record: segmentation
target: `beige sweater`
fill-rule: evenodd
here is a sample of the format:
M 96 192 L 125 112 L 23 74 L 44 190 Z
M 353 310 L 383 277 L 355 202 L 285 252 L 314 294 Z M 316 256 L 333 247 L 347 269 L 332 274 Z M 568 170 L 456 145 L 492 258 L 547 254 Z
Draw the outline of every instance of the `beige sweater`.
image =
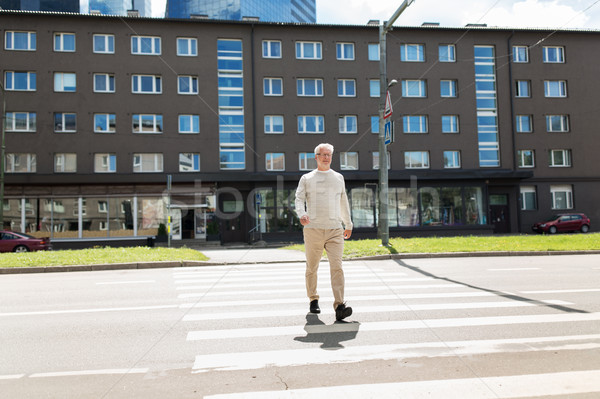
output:
M 301 177 L 296 193 L 295 204 L 297 216 L 300 218 L 305 215 L 309 216 L 310 223 L 305 228 L 335 229 L 342 228 L 348 230 L 352 230 L 353 226 L 351 219 L 348 199 L 345 188 L 345 182 L 343 176 L 334 170 L 322 171 L 315 169 Z

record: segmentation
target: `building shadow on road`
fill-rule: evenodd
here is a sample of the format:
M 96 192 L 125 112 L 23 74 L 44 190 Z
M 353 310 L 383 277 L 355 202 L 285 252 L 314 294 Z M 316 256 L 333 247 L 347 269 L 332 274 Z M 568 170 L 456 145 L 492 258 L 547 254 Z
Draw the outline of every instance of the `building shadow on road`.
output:
M 405 268 L 411 270 L 424 276 L 462 286 L 475 290 L 490 293 L 497 296 L 516 301 L 527 302 L 539 306 L 551 308 L 562 312 L 573 313 L 590 313 L 587 311 L 562 305 L 533 299 L 507 292 L 500 291 L 488 288 L 476 286 L 468 283 L 437 275 L 422 269 L 416 266 L 409 265 L 402 260 L 395 260 L 396 263 Z
M 360 323 L 356 321 L 352 322 L 337 321 L 333 324 L 327 325 L 321 320 L 317 314 L 309 313 L 306 316 L 306 322 L 304 329 L 306 332 L 306 336 L 299 337 L 295 337 L 294 340 L 306 343 L 321 343 L 320 347 L 325 350 L 337 350 L 342 349 L 345 347 L 340 343 L 355 339 L 359 331 Z

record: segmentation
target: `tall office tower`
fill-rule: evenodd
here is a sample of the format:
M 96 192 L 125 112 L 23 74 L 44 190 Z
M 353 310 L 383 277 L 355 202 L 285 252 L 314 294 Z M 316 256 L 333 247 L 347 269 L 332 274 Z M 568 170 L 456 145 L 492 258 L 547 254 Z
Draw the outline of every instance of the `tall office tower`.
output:
M 71 12 L 80 13 L 80 0 L 0 0 L 0 8 L 10 10 L 48 11 Z
M 98 11 L 102 14 L 119 15 L 127 15 L 127 10 L 135 10 L 139 11 L 139 15 L 143 17 L 152 17 L 151 6 L 151 0 L 89 0 L 89 7 L 89 11 Z M 82 10 L 82 12 L 87 12 L 88 10 Z
M 270 22 L 287 22 L 316 23 L 316 0 L 167 0 L 167 5 L 165 17 L 170 18 L 190 18 L 191 15 L 205 15 L 211 19 L 234 20 L 242 20 L 243 17 L 258 17 L 261 21 Z

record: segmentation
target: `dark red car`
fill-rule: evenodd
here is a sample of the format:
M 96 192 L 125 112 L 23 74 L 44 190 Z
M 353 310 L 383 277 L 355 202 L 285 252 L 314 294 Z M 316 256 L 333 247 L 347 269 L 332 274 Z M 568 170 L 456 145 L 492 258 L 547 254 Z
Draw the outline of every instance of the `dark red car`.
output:
M 559 232 L 567 232 L 580 231 L 583 233 L 587 233 L 590 228 L 590 220 L 584 213 L 571 213 L 567 214 L 559 214 L 555 215 L 543 222 L 535 223 L 532 227 L 533 231 L 540 233 L 548 233 L 553 234 Z
M 19 233 L 11 231 L 0 231 L 0 252 L 23 252 L 43 250 L 51 250 L 50 238 L 37 238 L 24 233 Z

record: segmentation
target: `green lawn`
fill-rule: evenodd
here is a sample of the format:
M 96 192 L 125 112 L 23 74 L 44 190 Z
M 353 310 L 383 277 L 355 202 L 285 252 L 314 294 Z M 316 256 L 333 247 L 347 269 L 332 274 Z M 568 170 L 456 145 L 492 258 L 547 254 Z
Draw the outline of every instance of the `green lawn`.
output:
M 532 235 L 488 236 L 431 237 L 425 238 L 391 238 L 389 247 L 381 247 L 381 240 L 349 240 L 345 242 L 344 258 L 404 253 L 431 253 L 464 252 L 511 251 L 536 251 L 593 250 L 600 250 L 600 233 L 585 234 Z M 292 245 L 288 249 L 304 250 L 304 245 Z
M 76 265 L 84 265 L 118 263 L 146 262 L 161 261 L 204 261 L 209 259 L 199 251 L 187 248 L 139 247 L 115 248 L 104 247 L 100 248 L 77 250 L 68 250 L 46 251 L 19 253 L 4 253 L 0 254 L 0 267 L 20 267 L 43 266 Z

